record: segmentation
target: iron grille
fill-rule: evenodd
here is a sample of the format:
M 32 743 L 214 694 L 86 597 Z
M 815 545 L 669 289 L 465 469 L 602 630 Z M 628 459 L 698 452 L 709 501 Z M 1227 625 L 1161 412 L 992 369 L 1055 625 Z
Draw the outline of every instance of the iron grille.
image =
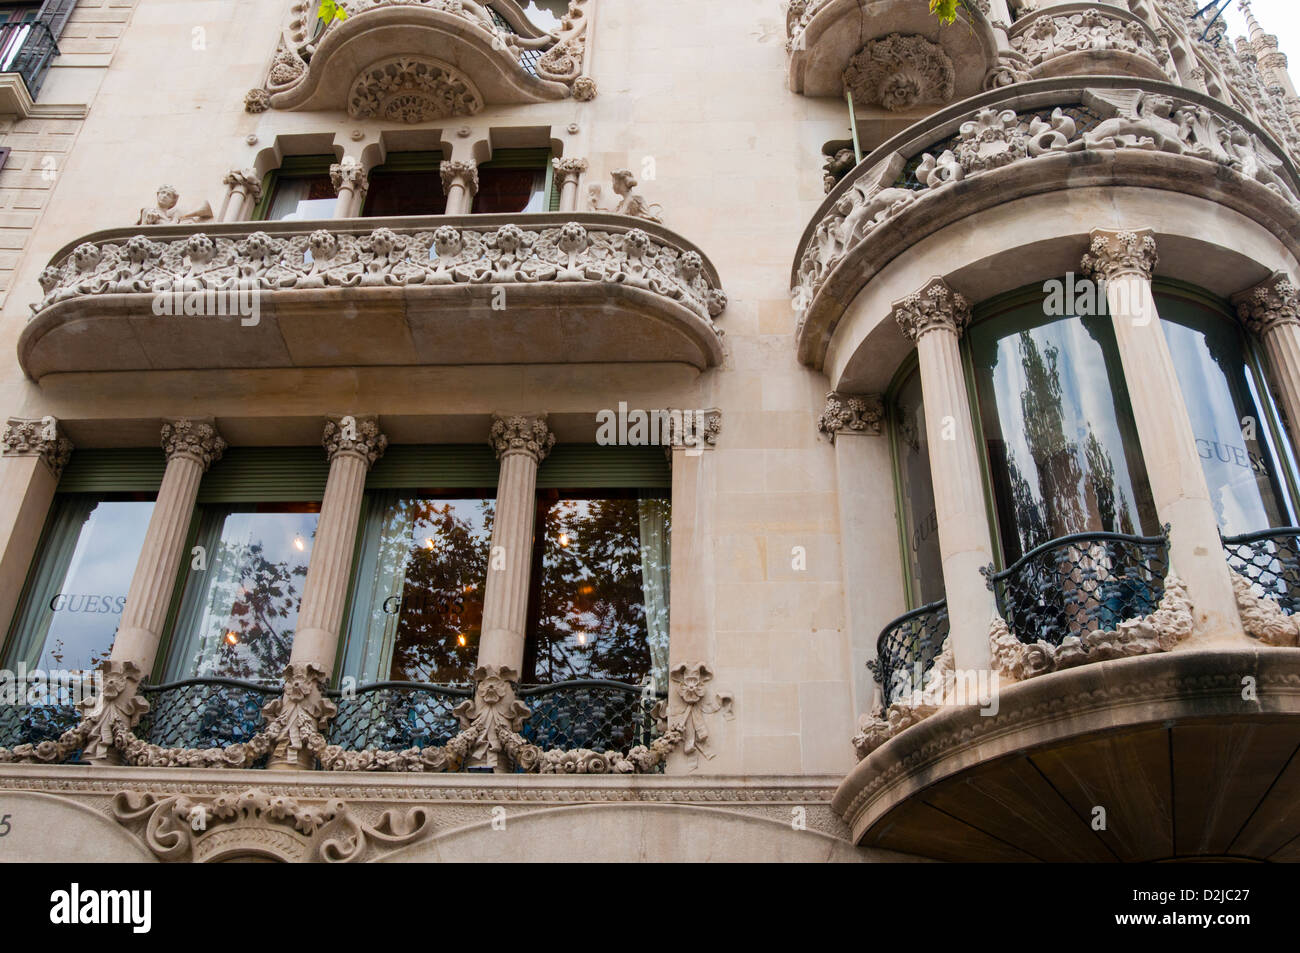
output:
M 926 677 L 941 652 L 949 633 L 949 622 L 946 600 L 932 603 L 912 611 L 891 622 L 878 637 L 876 659 L 867 663 L 881 689 L 885 707 L 900 701 L 914 691 L 923 688 Z
M 574 680 L 555 684 L 522 686 L 517 695 L 533 712 L 521 730 L 522 737 L 544 749 L 586 749 L 599 752 L 614 751 L 625 752 L 636 745 L 649 745 L 658 735 L 652 708 L 663 696 L 645 696 L 643 687 L 609 680 Z
M 24 704 L 0 705 L 0 747 L 12 748 L 21 745 L 57 740 L 63 733 L 76 727 L 81 721 L 81 715 L 73 705 L 44 704 L 32 705 Z
M 518 48 L 517 52 L 519 64 L 532 76 L 537 76 L 537 64 L 545 50 Z M 486 8 L 494 24 L 501 30 L 512 35 L 519 35 L 507 19 L 491 5 Z
M 54 35 L 48 23 L 38 20 L 26 22 L 11 22 L 0 24 L 0 72 L 15 72 L 21 75 L 30 97 L 36 99 L 52 60 L 60 52 Z
M 1029 645 L 1041 640 L 1058 646 L 1068 637 L 1115 629 L 1122 622 L 1152 614 L 1163 595 L 1165 578 L 1168 573 L 1168 526 L 1162 536 L 1144 537 L 1110 533 L 1084 533 L 1060 538 L 1033 549 L 1000 574 L 990 566 L 983 570 L 996 597 L 998 609 L 1015 637 Z
M 1285 527 L 1224 539 L 1223 543 L 1229 566 L 1250 580 L 1257 593 L 1276 600 L 1286 614 L 1294 614 L 1300 606 L 1300 527 Z
M 136 736 L 160 747 L 202 749 L 244 743 L 263 728 L 262 707 L 282 691 L 279 685 L 217 678 L 199 678 L 161 685 L 142 687 L 141 692 L 151 706 L 135 730 Z
M 338 711 L 330 725 L 329 742 L 348 750 L 375 749 L 393 751 L 444 745 L 461 730 L 459 721 L 452 713 L 456 706 L 473 696 L 473 689 L 411 682 L 382 682 L 362 686 L 346 696 L 335 690 L 328 693 L 337 703 Z

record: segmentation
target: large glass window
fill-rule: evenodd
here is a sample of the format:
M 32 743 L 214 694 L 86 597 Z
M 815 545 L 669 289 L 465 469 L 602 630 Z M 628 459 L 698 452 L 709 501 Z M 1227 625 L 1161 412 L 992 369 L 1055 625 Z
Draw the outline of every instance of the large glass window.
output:
M 153 507 L 153 494 L 105 495 L 77 493 L 58 495 L 19 611 L 5 665 L 12 669 L 22 662 L 30 669 L 77 671 L 92 670 L 109 657 Z
M 472 214 L 493 213 L 546 212 L 550 204 L 550 151 L 545 149 L 518 149 L 514 150 L 498 150 L 491 161 L 481 164 L 478 168 L 479 187 L 472 204 Z
M 338 199 L 328 169 L 336 160 L 332 155 L 287 157 L 279 168 L 270 173 L 264 189 L 264 196 L 254 215 L 254 219 L 292 221 L 328 219 L 333 217 Z
M 442 153 L 434 152 L 389 153 L 384 164 L 371 170 L 368 180 L 368 188 L 361 215 L 365 217 L 412 215 L 441 215 L 446 213 L 446 198 L 443 191 L 439 165 Z
M 411 681 L 445 685 L 470 684 L 477 661 L 495 501 L 482 495 L 451 498 L 427 493 L 380 489 L 367 494 L 343 673 L 363 684 L 378 681 Z
M 914 368 L 900 383 L 893 393 L 890 410 L 901 501 L 901 509 L 911 602 L 914 608 L 944 599 L 945 590 L 939 539 L 920 373 Z
M 1295 514 L 1284 476 L 1281 428 L 1274 429 L 1275 420 L 1265 387 L 1255 371 L 1244 334 L 1234 318 L 1193 292 L 1163 291 L 1157 295 L 1158 310 L 1190 418 L 1210 495 L 1222 532 L 1228 537 L 1295 523 Z
M 993 310 L 967 332 L 1004 558 L 1008 564 L 1044 542 L 1076 533 L 1104 531 L 1131 534 L 1155 534 L 1158 526 L 1110 317 L 1046 316 L 1041 295 Z
M 529 635 L 522 681 L 543 684 L 578 679 L 607 679 L 643 685 L 652 675 L 661 691 L 667 686 L 670 531 L 670 502 L 661 491 L 604 491 L 597 494 L 545 489 L 539 493 Z

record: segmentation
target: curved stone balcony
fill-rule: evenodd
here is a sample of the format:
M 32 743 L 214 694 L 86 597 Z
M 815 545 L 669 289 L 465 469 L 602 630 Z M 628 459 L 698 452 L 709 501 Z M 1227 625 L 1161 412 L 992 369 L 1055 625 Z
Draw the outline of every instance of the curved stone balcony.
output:
M 1290 156 L 1267 131 L 1237 111 L 1208 96 L 1158 81 L 1095 76 L 1084 83 L 1067 78 L 1036 80 L 984 93 L 942 110 L 882 144 L 839 182 L 812 217 L 797 248 L 791 276 L 800 361 L 821 370 L 834 350 L 839 374 L 861 341 L 837 341 L 837 332 L 861 291 L 893 262 L 920 246 L 946 249 L 941 270 L 949 272 L 1027 244 L 1044 247 L 1075 234 L 1086 237 L 1102 207 L 1081 198 L 1076 209 L 1059 197 L 1062 193 L 1108 195 L 1104 208 L 1127 196 L 1178 193 L 1211 209 L 1201 221 L 1183 220 L 1189 242 L 1221 230 L 1225 206 L 1296 254 L 1300 249 L 1300 178 Z M 882 366 L 897 355 L 879 354 Z M 1034 278 L 1026 272 L 1012 287 Z
M 595 84 L 583 74 L 589 0 L 572 0 L 558 31 L 550 34 L 532 24 L 513 0 L 340 0 L 347 17 L 331 21 L 317 34 L 316 3 L 300 3 L 282 37 L 264 90 L 251 93 L 250 108 L 269 106 L 289 110 L 346 110 L 349 117 L 415 123 L 477 113 L 489 104 L 513 104 L 595 96 Z
M 18 342 L 20 365 L 33 380 L 58 372 L 294 367 L 672 362 L 704 369 L 721 361 L 720 333 L 711 321 L 727 304 L 715 268 L 696 247 L 663 226 L 606 213 L 546 213 L 121 228 L 95 232 L 60 249 L 39 277 L 45 294 Z
M 1024 79 L 1069 76 L 1123 75 L 1167 81 L 1176 76 L 1167 46 L 1142 18 L 1126 9 L 1089 2 L 1076 2 L 1043 7 L 1021 17 L 1010 27 L 1009 36 L 1012 49 L 1023 60 L 1019 65 L 1027 74 Z

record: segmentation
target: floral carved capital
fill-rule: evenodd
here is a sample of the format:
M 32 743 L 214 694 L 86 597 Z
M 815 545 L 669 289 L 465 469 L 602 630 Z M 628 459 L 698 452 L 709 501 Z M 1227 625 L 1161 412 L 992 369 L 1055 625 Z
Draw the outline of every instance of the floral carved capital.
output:
M 199 463 L 205 471 L 222 456 L 227 444 L 212 423 L 190 419 L 177 419 L 164 422 L 162 429 L 162 447 L 168 460 L 182 455 Z
M 40 419 L 8 418 L 3 439 L 3 453 L 10 456 L 38 456 L 56 477 L 60 476 L 70 457 L 74 446 L 61 432 L 56 418 L 48 416 Z
M 329 171 L 332 186 L 336 192 L 346 188 L 358 194 L 363 193 L 367 190 L 368 182 L 366 171 L 361 162 L 352 156 L 345 156 L 340 162 L 331 165 Z
M 227 172 L 222 181 L 231 190 L 240 190 L 255 201 L 261 198 L 262 190 L 261 182 L 255 171 L 249 167 L 245 169 L 233 169 Z
M 555 444 L 555 437 L 549 430 L 544 417 L 515 416 L 495 416 L 490 429 L 489 442 L 499 459 L 509 454 L 522 453 L 530 455 L 539 463 L 545 459 Z
M 894 303 L 891 315 L 909 340 L 915 343 L 929 331 L 944 330 L 958 337 L 970 323 L 971 311 L 969 303 L 965 297 L 953 291 L 942 277 L 934 277 L 924 288 Z
M 1300 325 L 1300 292 L 1288 274 L 1277 272 L 1266 281 L 1233 297 L 1232 302 L 1236 307 L 1240 321 L 1247 330 L 1261 337 L 1283 325 Z
M 1095 279 L 1109 281 L 1124 276 L 1138 276 L 1150 281 L 1158 262 L 1158 253 L 1153 231 L 1149 229 L 1116 231 L 1099 229 L 1092 232 L 1089 252 L 1083 256 L 1081 263 L 1082 270 L 1086 275 Z
M 588 171 L 589 164 L 587 158 L 575 157 L 561 157 L 551 159 L 557 183 L 562 186 L 571 182 L 576 182 L 579 177 Z
M 377 418 L 373 416 L 358 416 L 346 415 L 329 421 L 325 425 L 322 443 L 331 461 L 340 454 L 352 454 L 363 458 L 369 468 L 384 454 L 389 441 L 379 428 Z
M 855 433 L 877 435 L 881 434 L 884 414 L 883 400 L 878 396 L 849 395 L 832 392 L 827 394 L 825 407 L 818 421 L 818 431 L 834 441 L 839 433 Z
M 443 160 L 440 165 L 439 170 L 444 193 L 448 193 L 453 185 L 460 185 L 472 196 L 477 194 L 479 186 L 476 161 L 468 160 Z

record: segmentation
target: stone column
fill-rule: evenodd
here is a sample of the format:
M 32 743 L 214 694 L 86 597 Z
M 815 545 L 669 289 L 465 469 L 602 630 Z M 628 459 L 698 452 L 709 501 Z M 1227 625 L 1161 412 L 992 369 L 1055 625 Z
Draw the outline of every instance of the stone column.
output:
M 1287 275 L 1279 272 L 1263 283 L 1236 295 L 1232 299 L 1242 324 L 1262 342 L 1268 358 L 1269 370 L 1277 391 L 1276 395 L 1286 416 L 1293 448 L 1300 448 L 1300 291 Z
M 888 439 L 883 435 L 884 409 L 881 397 L 830 393 L 817 428 L 834 443 L 845 615 L 848 630 L 855 712 L 869 712 L 874 695 L 874 683 L 866 663 L 876 658 L 876 643 L 884 626 L 907 610 L 902 559 L 898 546 L 889 543 L 897 538 L 900 516 L 892 488 L 893 462 Z
M 339 640 L 367 472 L 387 447 L 387 439 L 380 431 L 375 416 L 346 416 L 327 421 L 322 442 L 330 459 L 330 467 L 310 558 L 292 646 L 291 663 L 313 664 L 328 677 L 332 673 Z
M 969 303 L 937 276 L 917 292 L 894 304 L 892 315 L 904 333 L 917 347 L 921 379 L 951 640 L 957 669 L 984 670 L 990 666 L 989 631 L 996 604 L 979 570 L 993 562 L 989 522 L 981 472 L 979 440 L 975 432 L 959 344 L 960 336 L 971 320 Z
M 549 453 L 555 442 L 543 416 L 495 416 L 491 427 L 489 440 L 500 462 L 500 466 L 478 659 L 479 666 L 507 669 L 517 678 L 523 664 L 536 504 L 536 477 L 539 464 Z
M 439 167 L 444 192 L 446 196 L 446 215 L 462 215 L 470 213 L 473 200 L 478 190 L 477 164 L 472 160 L 444 160 Z
M 368 175 L 360 160 L 346 155 L 341 162 L 330 166 L 331 183 L 338 194 L 338 200 L 333 217 L 337 219 L 357 217 L 368 188 Z
M 58 421 L 53 416 L 40 419 L 9 418 L 3 436 L 3 453 L 0 457 L 0 624 L 8 631 L 30 567 L 37 554 L 40 539 L 60 475 L 74 447 L 60 432 Z
M 559 210 L 565 212 L 577 211 L 578 203 L 579 182 L 581 177 L 588 170 L 588 161 L 584 158 L 552 158 L 554 173 L 560 192 Z
M 177 574 L 180 569 L 201 477 L 214 462 L 219 460 L 226 444 L 210 421 L 178 419 L 165 422 L 162 429 L 162 446 L 167 458 L 167 464 L 129 589 L 111 656 L 113 662 L 134 664 L 145 681 L 149 678 L 154 665 Z
M 262 190 L 260 181 L 253 169 L 233 169 L 222 179 L 227 188 L 227 192 L 219 217 L 219 221 L 246 221 L 250 219 L 254 207 L 260 199 Z
M 1171 525 L 1170 556 L 1173 570 L 1186 582 L 1195 617 L 1194 640 L 1244 639 L 1216 518 L 1180 384 L 1156 308 L 1150 280 L 1159 259 L 1152 230 L 1119 231 L 1099 229 L 1092 232 L 1090 250 L 1081 261 L 1084 273 L 1103 282 L 1148 476 L 1160 520 Z

